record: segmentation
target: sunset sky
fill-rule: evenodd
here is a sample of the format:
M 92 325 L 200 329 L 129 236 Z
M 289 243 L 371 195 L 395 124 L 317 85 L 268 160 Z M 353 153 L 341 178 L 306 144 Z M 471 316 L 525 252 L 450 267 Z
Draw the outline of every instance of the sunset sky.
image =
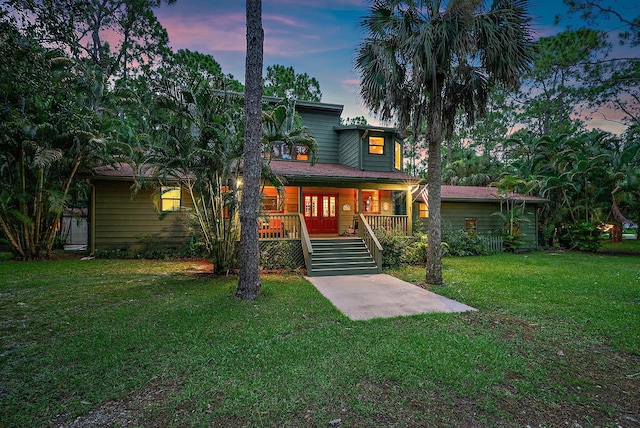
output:
M 359 99 L 359 80 L 353 66 L 355 49 L 363 38 L 359 23 L 368 10 L 369 0 L 263 0 L 263 25 L 265 33 L 264 56 L 264 66 L 277 64 L 294 67 L 296 73 L 305 73 L 319 80 L 324 102 L 345 105 L 343 117 L 365 116 L 372 123 L 378 123 L 362 105 Z M 175 4 L 162 6 L 156 14 L 169 33 L 170 43 L 174 50 L 184 48 L 212 55 L 221 65 L 224 73 L 231 74 L 240 81 L 244 82 L 245 40 L 245 2 L 236 0 L 177 0 Z M 532 26 L 535 37 L 549 36 L 566 29 L 568 23 L 579 24 L 576 20 L 563 20 L 558 26 L 554 25 L 554 16 L 560 14 L 566 18 L 566 8 L 560 0 L 554 1 L 531 1 Z M 612 1 L 600 1 L 603 5 L 610 4 L 625 17 L 634 17 L 640 15 L 640 5 L 634 0 Z M 618 21 L 604 22 L 604 28 L 613 29 L 619 26 Z

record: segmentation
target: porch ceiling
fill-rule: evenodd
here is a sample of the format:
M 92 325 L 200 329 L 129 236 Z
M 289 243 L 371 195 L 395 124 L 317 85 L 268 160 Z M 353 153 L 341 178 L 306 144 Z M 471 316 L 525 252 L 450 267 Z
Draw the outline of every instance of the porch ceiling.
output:
M 396 171 L 392 172 L 378 171 L 365 171 L 343 165 L 335 164 L 319 163 L 313 164 L 306 162 L 272 160 L 270 164 L 273 172 L 277 174 L 285 177 L 292 182 L 313 181 L 338 182 L 363 182 L 361 181 L 405 184 L 410 183 L 412 184 L 423 183 L 426 181 L 418 177 L 414 177 L 404 173 Z

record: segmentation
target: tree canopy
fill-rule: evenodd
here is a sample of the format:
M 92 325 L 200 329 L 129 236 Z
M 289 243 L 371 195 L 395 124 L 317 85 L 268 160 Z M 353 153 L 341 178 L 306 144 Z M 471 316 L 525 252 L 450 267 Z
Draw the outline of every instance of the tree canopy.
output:
M 320 102 L 322 97 L 319 83 L 314 77 L 310 77 L 307 73 L 297 74 L 292 66 L 288 67 L 280 65 L 267 66 L 267 72 L 264 81 L 263 95 L 270 96 Z
M 384 120 L 395 119 L 402 130 L 411 126 L 416 141 L 425 134 L 428 151 L 428 173 L 429 232 L 426 281 L 432 284 L 442 284 L 440 208 L 441 164 L 441 144 L 453 134 L 456 113 L 462 112 L 470 125 L 484 112 L 491 89 L 497 84 L 516 89 L 520 83 L 520 75 L 528 68 L 531 58 L 530 48 L 529 21 L 525 1 L 495 1 L 490 9 L 484 10 L 481 1 L 456 1 L 444 2 L 434 1 L 376 1 L 362 22 L 366 36 L 356 53 L 356 66 L 361 75 L 361 95 L 366 105 Z

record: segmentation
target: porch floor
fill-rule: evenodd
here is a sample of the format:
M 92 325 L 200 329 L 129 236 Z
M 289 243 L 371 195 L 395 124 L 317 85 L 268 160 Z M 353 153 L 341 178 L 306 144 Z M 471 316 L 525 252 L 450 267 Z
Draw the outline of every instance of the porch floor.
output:
M 388 318 L 430 313 L 476 311 L 476 309 L 386 274 L 372 274 L 368 275 L 351 275 L 306 277 L 332 304 L 349 318 L 353 320 L 367 320 L 377 318 Z

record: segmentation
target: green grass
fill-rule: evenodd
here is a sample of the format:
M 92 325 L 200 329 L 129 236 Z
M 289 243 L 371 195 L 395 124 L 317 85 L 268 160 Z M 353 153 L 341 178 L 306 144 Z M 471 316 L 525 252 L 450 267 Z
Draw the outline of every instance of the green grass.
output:
M 611 241 L 606 241 L 603 245 L 602 250 L 606 251 L 629 252 L 633 252 L 640 253 L 640 240 L 636 239 L 623 239 L 623 241 L 621 242 L 612 243 Z
M 109 426 L 119 426 L 116 408 L 136 424 L 146 426 L 323 426 L 339 418 L 342 426 L 443 426 L 458 425 L 505 426 L 555 426 L 576 421 L 584 426 L 627 426 L 625 416 L 640 419 L 639 379 L 630 375 L 640 372 L 640 266 L 637 257 L 532 253 L 520 255 L 444 259 L 447 285 L 433 290 L 479 309 L 478 313 L 434 314 L 363 322 L 346 319 L 303 278 L 292 275 L 270 275 L 263 278 L 264 295 L 255 302 L 241 302 L 233 297 L 236 280 L 189 273 L 195 263 L 109 260 L 39 262 L 35 263 L 2 262 L 0 270 L 0 427 L 61 426 L 91 411 L 110 420 Z M 425 275 L 422 268 L 407 268 L 392 273 L 417 282 Z

